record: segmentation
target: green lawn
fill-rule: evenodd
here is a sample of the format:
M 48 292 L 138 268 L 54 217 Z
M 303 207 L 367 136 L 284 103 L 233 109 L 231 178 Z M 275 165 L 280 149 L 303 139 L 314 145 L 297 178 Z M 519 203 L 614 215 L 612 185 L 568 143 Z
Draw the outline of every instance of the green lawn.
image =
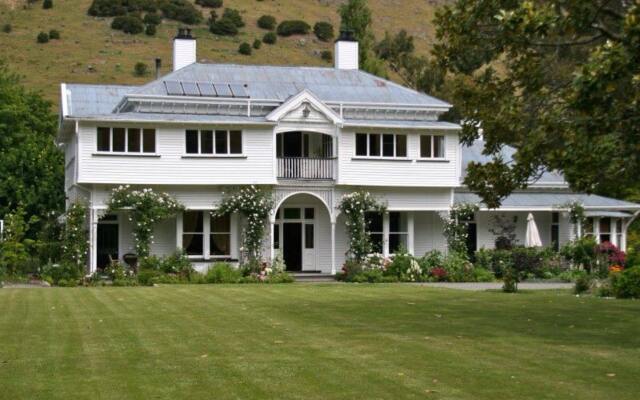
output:
M 576 297 L 565 291 L 507 294 L 495 292 L 476 293 L 402 285 L 291 285 L 173 286 L 154 288 L 94 288 L 0 289 L 0 399 L 120 399 L 127 398 L 156 399 L 200 398 L 269 399 L 391 399 L 414 398 L 441 399 L 638 399 L 640 395 L 640 302 Z

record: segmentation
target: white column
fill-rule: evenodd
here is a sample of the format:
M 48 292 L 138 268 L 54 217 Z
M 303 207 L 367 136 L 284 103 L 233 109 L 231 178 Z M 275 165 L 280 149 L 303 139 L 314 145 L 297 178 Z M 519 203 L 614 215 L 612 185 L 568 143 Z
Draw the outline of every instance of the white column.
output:
M 610 232 L 611 232 L 610 238 L 610 242 L 614 245 L 618 247 L 619 247 L 618 238 L 618 237 L 617 233 L 619 228 L 618 227 L 619 223 L 617 218 L 611 218 Z
M 211 210 L 203 210 L 203 256 L 204 260 L 209 260 L 211 252 L 210 246 L 211 228 Z
M 409 253 L 409 254 L 414 255 L 414 245 L 415 241 L 414 234 L 414 212 L 410 211 L 408 212 L 407 213 L 407 228 L 408 232 L 407 239 L 407 249 Z
M 597 243 L 600 243 L 600 218 L 598 217 L 594 217 L 593 220 L 593 232 Z
M 629 223 L 624 222 L 624 220 L 620 220 L 621 228 L 621 242 L 619 245 L 619 249 L 626 252 L 627 242 L 627 232 L 629 224 Z
M 331 222 L 331 275 L 335 275 L 336 271 L 335 256 L 335 229 L 336 223 L 333 219 Z
M 182 247 L 183 225 L 183 214 L 184 213 L 180 212 L 176 214 L 176 250 L 181 249 Z
M 274 239 L 274 227 L 275 221 L 270 219 L 270 246 L 270 259 L 272 263 L 275 258 Z
M 231 216 L 231 259 L 239 259 L 239 241 L 240 219 L 238 213 L 233 213 Z
M 97 209 L 91 208 L 89 212 L 90 213 L 89 218 L 89 234 L 90 238 L 89 255 L 89 274 L 92 274 L 97 271 L 97 238 L 98 218 Z
M 390 225 L 389 216 L 389 212 L 384 212 L 383 215 L 383 236 L 382 240 L 383 246 L 383 254 L 386 258 L 389 254 L 389 229 Z

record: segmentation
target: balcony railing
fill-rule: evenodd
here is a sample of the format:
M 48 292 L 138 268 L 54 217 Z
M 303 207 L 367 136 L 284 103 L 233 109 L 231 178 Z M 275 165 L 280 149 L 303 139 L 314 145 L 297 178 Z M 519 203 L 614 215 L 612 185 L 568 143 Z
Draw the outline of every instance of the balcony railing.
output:
M 334 179 L 334 168 L 335 158 L 319 158 L 297 157 L 285 157 L 277 159 L 278 163 L 278 178 L 285 179 L 299 179 L 322 180 L 330 180 Z

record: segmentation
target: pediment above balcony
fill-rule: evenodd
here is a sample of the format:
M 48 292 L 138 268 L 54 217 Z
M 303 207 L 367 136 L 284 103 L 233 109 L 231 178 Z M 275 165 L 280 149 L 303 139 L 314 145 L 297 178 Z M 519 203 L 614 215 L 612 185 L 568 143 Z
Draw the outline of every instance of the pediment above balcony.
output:
M 267 121 L 278 122 L 304 123 L 319 124 L 328 124 L 341 125 L 343 121 L 333 110 L 316 97 L 313 93 L 308 90 L 304 90 L 290 98 L 281 105 L 266 116 Z

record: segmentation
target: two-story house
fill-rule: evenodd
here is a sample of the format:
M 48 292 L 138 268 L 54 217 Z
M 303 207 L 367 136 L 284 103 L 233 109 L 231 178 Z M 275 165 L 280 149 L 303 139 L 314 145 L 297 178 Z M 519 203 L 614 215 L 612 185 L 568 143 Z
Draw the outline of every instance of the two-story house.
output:
M 358 69 L 358 43 L 343 34 L 335 44 L 335 68 L 208 64 L 196 63 L 196 41 L 187 30 L 181 30 L 173 41 L 173 72 L 141 86 L 61 84 L 62 101 L 59 140 L 64 146 L 66 157 L 65 188 L 69 202 L 84 198 L 90 209 L 90 272 L 134 250 L 131 226 L 125 212 L 103 216 L 110 190 L 119 185 L 150 187 L 170 193 L 186 207 L 185 213 L 157 225 L 151 252 L 162 256 L 183 248 L 199 270 L 218 259 L 239 259 L 242 222 L 236 215 L 214 219 L 209 213 L 230 187 L 251 184 L 272 188 L 276 202 L 265 247 L 267 257 L 281 250 L 289 270 L 337 272 L 344 261 L 348 243 L 344 218 L 336 209 L 341 196 L 363 187 L 387 203 L 388 213 L 369 215 L 372 238 L 379 252 L 390 255 L 402 247 L 419 256 L 432 249 L 447 250 L 440 213 L 447 212 L 455 202 L 479 202 L 461 184 L 468 161 L 483 160 L 481 141 L 469 148 L 459 145 L 459 125 L 438 120 L 452 105 Z M 610 241 L 625 248 L 626 229 L 640 208 L 639 204 L 570 192 L 561 175 L 549 172 L 528 189 L 508 197 L 499 211 L 482 208 L 470 225 L 469 248 L 492 247 L 491 216 L 501 213 L 515 218 L 518 238 L 524 240 L 527 213 L 534 214 L 544 246 L 558 246 L 570 239 L 574 232 L 562 204 L 574 199 L 583 203 L 591 220 L 584 230 L 602 241 Z

